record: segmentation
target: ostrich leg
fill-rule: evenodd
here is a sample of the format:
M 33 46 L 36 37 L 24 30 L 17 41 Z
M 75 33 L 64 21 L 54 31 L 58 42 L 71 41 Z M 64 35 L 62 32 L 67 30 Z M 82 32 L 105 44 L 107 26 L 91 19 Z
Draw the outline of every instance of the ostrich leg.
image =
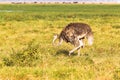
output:
M 72 53 L 77 50 L 78 50 L 78 57 L 80 54 L 80 47 L 84 46 L 83 45 L 83 42 L 81 38 L 79 41 L 79 46 L 75 47 L 73 50 L 69 51 L 69 57 L 71 54 Z

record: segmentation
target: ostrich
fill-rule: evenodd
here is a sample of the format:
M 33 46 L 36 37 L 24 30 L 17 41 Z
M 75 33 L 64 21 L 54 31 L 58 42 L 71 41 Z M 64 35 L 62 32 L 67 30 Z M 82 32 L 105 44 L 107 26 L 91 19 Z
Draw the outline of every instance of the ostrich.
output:
M 83 40 L 86 38 L 87 38 L 89 46 L 90 45 L 94 44 L 93 43 L 93 33 L 89 25 L 84 23 L 71 23 L 69 24 L 63 29 L 59 35 L 58 34 L 54 35 L 53 41 L 53 45 L 55 45 L 56 38 L 57 39 L 59 39 L 59 44 L 58 42 L 57 46 L 61 45 L 63 41 L 67 42 L 68 44 L 68 42 L 75 46 L 75 48 L 70 51 L 69 52 L 69 57 L 71 54 L 72 53 L 77 50 L 78 50 L 78 57 L 80 54 L 80 48 L 83 48 L 84 46 Z

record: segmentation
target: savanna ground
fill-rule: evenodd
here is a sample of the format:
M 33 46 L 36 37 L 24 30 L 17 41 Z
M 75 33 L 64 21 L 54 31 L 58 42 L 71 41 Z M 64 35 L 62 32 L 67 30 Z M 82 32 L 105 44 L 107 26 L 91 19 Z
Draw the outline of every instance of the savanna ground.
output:
M 29 5 L 25 4 L 12 4 L 2 5 L 1 3 L 0 8 L 0 80 L 120 80 L 120 5 L 84 5 L 80 5 L 78 4 L 74 5 L 70 4 L 59 5 L 55 4 L 49 5 L 50 4 L 44 5 L 32 5 L 34 4 Z M 94 33 L 94 43 L 92 46 L 88 46 L 87 43 L 84 49 L 81 49 L 81 56 L 77 57 L 77 52 L 70 56 L 68 56 L 68 51 L 75 47 L 71 45 L 64 42 L 61 47 L 55 47 L 51 45 L 54 33 L 60 33 L 60 32 L 67 24 L 72 22 L 81 22 L 86 23 L 90 25 Z

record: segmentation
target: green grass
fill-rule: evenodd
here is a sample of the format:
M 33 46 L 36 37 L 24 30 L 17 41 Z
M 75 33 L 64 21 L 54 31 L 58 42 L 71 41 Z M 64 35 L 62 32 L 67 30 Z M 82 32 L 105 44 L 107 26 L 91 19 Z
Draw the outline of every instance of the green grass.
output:
M 27 4 L 18 4 L 20 5 L 12 4 L 0 5 L 0 6 L 0 55 L 1 53 L 0 60 L 0 79 L 5 80 L 9 79 L 10 80 L 66 80 L 119 80 L 120 78 L 120 5 L 84 5 L 60 4 L 62 5 L 56 4 L 39 5 Z M 81 49 L 81 56 L 77 57 L 77 52 L 70 56 L 68 56 L 68 51 L 75 47 L 71 45 L 64 42 L 60 47 L 55 47 L 51 45 L 54 33 L 60 33 L 60 32 L 67 24 L 73 22 L 81 22 L 86 23 L 90 25 L 94 33 L 94 43 L 92 46 L 88 46 L 86 42 L 86 44 L 85 48 Z

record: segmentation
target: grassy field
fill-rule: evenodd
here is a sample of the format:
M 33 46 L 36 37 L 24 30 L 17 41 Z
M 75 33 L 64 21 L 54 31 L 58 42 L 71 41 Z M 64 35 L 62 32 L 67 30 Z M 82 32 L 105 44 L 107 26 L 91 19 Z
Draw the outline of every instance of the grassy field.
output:
M 86 5 L 80 5 L 76 4 L 76 5 L 68 4 L 54 5 L 56 4 L 49 5 L 51 4 L 44 5 L 22 4 L 16 5 L 18 4 L 12 4 L 2 5 L 1 3 L 0 8 L 0 80 L 120 80 L 120 5 Z M 60 33 L 60 32 L 67 24 L 73 22 L 79 22 L 86 23 L 90 25 L 94 33 L 94 44 L 91 46 L 86 45 L 84 49 L 81 49 L 81 56 L 77 57 L 77 52 L 70 56 L 68 56 L 68 51 L 75 47 L 71 45 L 64 42 L 60 47 L 55 47 L 51 45 L 54 33 Z

